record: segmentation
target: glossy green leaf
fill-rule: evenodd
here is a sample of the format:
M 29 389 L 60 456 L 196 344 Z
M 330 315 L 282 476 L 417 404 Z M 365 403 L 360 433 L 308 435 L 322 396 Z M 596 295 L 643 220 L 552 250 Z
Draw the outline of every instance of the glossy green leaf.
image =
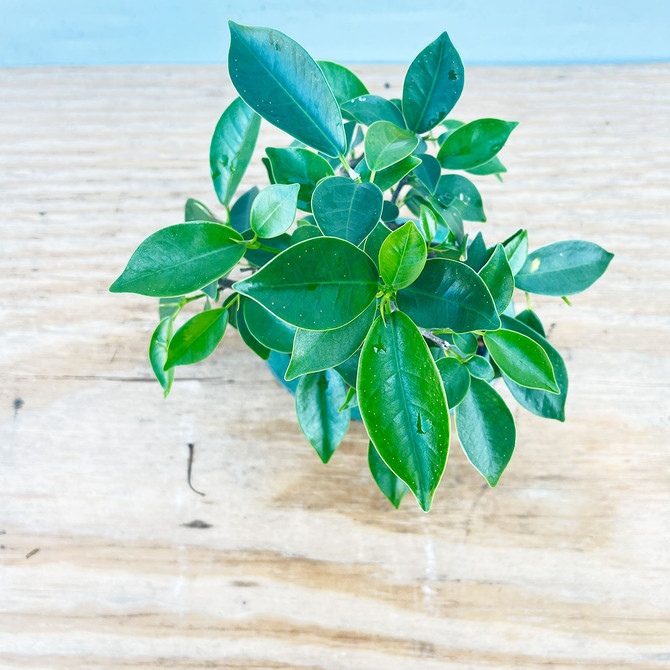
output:
M 324 235 L 335 237 L 348 241 L 355 245 L 360 244 L 370 233 L 380 220 L 383 204 L 383 194 L 376 185 L 369 183 L 358 183 L 346 177 L 335 176 L 325 179 L 319 183 L 312 196 L 312 210 L 317 223 Z
M 481 233 L 479 231 L 476 236 L 470 239 L 467 248 L 467 256 L 465 263 L 478 273 L 486 264 L 489 257 L 489 253 Z
M 431 194 L 435 193 L 441 174 L 441 166 L 435 157 L 429 154 L 422 153 L 414 155 L 421 160 L 421 164 L 416 167 L 413 172 L 416 177 L 428 190 Z
M 396 290 L 405 288 L 414 282 L 421 273 L 426 262 L 427 254 L 426 244 L 416 225 L 411 220 L 391 233 L 383 242 L 379 254 L 379 266 L 381 277 L 388 286 Z
M 327 463 L 345 436 L 350 422 L 350 410 L 340 412 L 339 409 L 346 400 L 346 391 L 344 383 L 340 376 L 333 370 L 327 370 L 307 375 L 301 378 L 296 391 L 295 400 L 297 418 L 302 432 L 317 452 L 323 463 Z
M 453 409 L 459 405 L 466 395 L 470 387 L 471 381 L 471 376 L 466 366 L 465 366 L 454 358 L 444 357 L 435 362 L 446 393 L 448 408 Z
M 308 239 L 323 236 L 322 231 L 317 227 L 319 226 L 309 224 L 309 225 L 298 226 L 291 236 L 291 246 Z
M 357 97 L 367 95 L 368 90 L 358 77 L 349 69 L 339 64 L 329 61 L 316 61 L 323 72 L 328 83 L 335 96 L 336 100 L 340 104 Z
M 369 126 L 379 120 L 387 121 L 402 128 L 406 127 L 400 110 L 391 102 L 379 96 L 366 94 L 343 103 L 341 105 L 342 110 L 363 125 Z
M 296 328 L 282 321 L 259 304 L 252 300 L 245 300 L 243 309 L 246 324 L 249 330 L 256 340 L 269 349 L 283 353 L 291 353 L 295 334 Z
M 193 222 L 174 225 L 158 231 L 142 242 L 133 254 L 121 276 L 110 287 L 110 292 L 127 292 L 156 297 L 167 297 L 181 295 L 197 290 L 226 274 L 238 263 L 244 254 L 241 236 L 231 228 L 210 222 Z
M 297 327 L 309 330 L 327 330 L 340 327 L 350 322 L 365 310 L 375 298 L 378 282 L 377 270 L 373 262 L 365 253 L 349 242 L 331 237 L 319 237 L 302 242 L 285 250 L 253 275 L 235 284 L 235 290 L 255 300 L 281 319 Z
M 494 300 L 498 313 L 502 314 L 511 302 L 515 286 L 513 275 L 502 245 L 498 244 L 487 262 L 479 272 L 479 276 L 484 280 Z
M 497 176 L 508 171 L 497 156 L 490 160 L 473 168 L 467 169 L 466 172 L 475 175 L 480 176 L 495 175 Z
M 484 381 L 472 378 L 470 390 L 461 403 L 455 410 L 455 420 L 456 428 L 461 445 L 467 457 L 475 468 L 480 472 L 492 487 L 496 486 L 513 453 L 516 439 L 516 431 L 513 416 L 504 401 L 494 388 Z
M 419 214 L 419 224 L 425 239 L 429 243 L 434 239 L 437 234 L 438 222 L 437 216 L 432 209 L 424 205 L 420 205 Z
M 381 220 L 385 222 L 393 222 L 397 220 L 399 216 L 400 212 L 398 207 L 393 203 L 384 199 L 382 212 L 381 216 Z
M 478 337 L 475 333 L 465 333 L 463 334 L 454 334 L 450 336 L 453 343 L 464 356 L 468 356 L 476 354 L 479 346 Z
M 394 474 L 379 455 L 371 440 L 368 449 L 368 462 L 370 471 L 377 485 L 381 491 L 394 506 L 396 510 L 409 490 L 406 484 Z
M 373 181 L 383 192 L 395 186 L 397 183 L 420 165 L 420 159 L 415 156 L 409 156 L 404 159 L 378 172 L 374 176 Z M 357 166 L 355 171 L 360 174 L 363 181 L 370 181 L 371 171 L 363 159 Z
M 387 121 L 377 121 L 369 127 L 365 137 L 364 144 L 365 160 L 370 170 L 375 171 L 384 169 L 411 155 L 418 143 L 418 138 L 413 134 Z
M 276 184 L 264 188 L 254 200 L 251 210 L 251 228 L 260 238 L 273 238 L 283 234 L 288 230 L 294 221 L 297 209 L 297 201 L 299 189 L 299 184 L 285 185 Z
M 245 311 L 245 307 L 246 299 L 241 299 L 237 310 L 236 311 L 236 325 L 241 337 L 247 346 L 262 359 L 266 360 L 269 358 L 271 350 L 256 339 L 250 331 L 246 322 Z
M 290 380 L 307 373 L 319 371 L 338 366 L 346 361 L 359 349 L 367 334 L 374 319 L 376 306 L 373 302 L 364 312 L 352 321 L 340 328 L 324 331 L 314 331 L 298 329 L 293 342 L 293 351 L 290 363 L 286 372 L 286 379 Z
M 285 381 L 284 376 L 290 359 L 290 355 L 274 351 L 271 351 L 267 361 L 267 365 L 275 378 L 283 387 L 293 395 L 295 394 L 299 380 Z
M 383 222 L 379 222 L 365 240 L 363 247 L 365 252 L 373 261 L 378 268 L 379 265 L 379 252 L 384 241 L 392 232 Z
M 251 208 L 255 199 L 260 191 L 258 187 L 254 186 L 239 197 L 233 205 L 230 211 L 230 226 L 240 233 L 243 233 L 251 228 L 250 219 Z
M 557 242 L 540 248 L 528 255 L 524 265 L 516 276 L 516 283 L 519 289 L 532 293 L 555 296 L 565 296 L 578 293 L 588 288 L 604 273 L 613 257 L 612 253 L 608 252 L 596 244 L 586 241 L 571 240 Z
M 480 119 L 460 127 L 450 134 L 440 148 L 437 158 L 444 169 L 472 169 L 492 159 L 503 147 L 512 131 L 518 124 L 517 122 L 508 122 L 496 119 Z
M 340 109 L 322 71 L 313 59 L 298 43 L 277 30 L 261 27 L 245 26 L 229 21 L 231 40 L 228 63 L 230 77 L 241 98 L 254 110 L 271 123 L 307 145 L 329 156 L 336 157 L 345 152 L 345 137 Z
M 429 204 L 437 216 L 440 223 L 451 232 L 460 245 L 463 241 L 465 237 L 464 232 L 463 219 L 459 208 L 454 205 L 444 207 L 434 196 L 429 196 L 428 199 Z
M 494 379 L 495 375 L 495 371 L 487 359 L 480 355 L 476 355 L 466 361 L 465 364 L 472 377 L 486 381 L 490 381 Z
M 479 222 L 486 222 L 486 217 L 483 208 L 482 198 L 476 186 L 467 178 L 456 174 L 447 174 L 440 177 L 435 193 L 435 197 L 443 206 L 447 207 L 452 204 L 458 207 L 464 220 Z
M 252 157 L 260 127 L 260 118 L 241 98 L 236 98 L 224 111 L 218 122 L 213 135 L 210 147 L 210 170 L 213 183 L 218 199 L 224 206 L 228 205 L 238 187 Z
M 530 412 L 543 417 L 561 421 L 565 421 L 565 405 L 568 389 L 568 376 L 565 364 L 561 356 L 547 340 L 530 327 L 514 318 L 502 315 L 501 319 L 503 328 L 521 333 L 533 340 L 543 348 L 551 363 L 560 393 L 558 394 L 536 389 L 532 389 L 519 385 L 503 374 L 503 378 L 511 393 L 518 403 Z
M 520 229 L 502 243 L 512 272 L 516 276 L 524 265 L 528 255 L 528 237 L 526 229 Z
M 228 313 L 226 309 L 218 308 L 201 312 L 190 319 L 180 328 L 176 332 L 170 341 L 167 358 L 164 368 L 168 370 L 178 365 L 194 364 L 207 358 L 215 349 L 223 337 L 228 321 Z
M 397 293 L 397 301 L 399 308 L 408 314 L 419 326 L 427 328 L 448 328 L 457 333 L 469 332 L 475 330 L 496 330 L 500 323 L 491 294 L 482 279 L 470 268 L 461 262 L 442 259 L 428 259 L 419 278 L 409 287 Z
M 483 339 L 491 357 L 505 375 L 521 386 L 555 392 L 559 392 L 550 360 L 542 347 L 533 340 L 522 334 L 511 330 L 501 329 L 494 332 L 484 334 Z
M 220 219 L 213 213 L 201 201 L 190 198 L 185 202 L 184 221 L 186 222 L 203 221 L 208 221 L 217 223 L 221 223 Z
M 464 68 L 460 57 L 445 31 L 422 51 L 409 66 L 404 82 L 402 104 L 403 115 L 407 123 L 407 127 L 415 133 L 422 134 L 438 125 L 454 107 L 462 92 L 464 83 Z
M 541 321 L 536 313 L 530 309 L 526 309 L 519 313 L 514 318 L 518 321 L 520 321 L 531 328 L 543 337 L 547 337 Z
M 164 391 L 164 397 L 168 397 L 174 378 L 174 369 L 165 370 L 164 368 L 168 357 L 168 348 L 172 337 L 173 319 L 169 316 L 160 321 L 151 337 L 149 348 L 149 359 L 154 374 Z
M 378 317 L 364 342 L 360 358 L 357 388 L 359 407 L 367 432 L 382 458 L 392 471 L 409 486 L 424 511 L 429 511 L 435 490 L 445 468 L 449 444 L 450 427 L 446 395 L 434 361 L 420 332 L 408 316 L 396 310 L 384 321 Z
M 276 184 L 299 184 L 300 188 L 298 196 L 298 208 L 304 211 L 311 212 L 311 203 L 312 195 L 317 183 L 323 178 L 334 175 L 333 169 L 325 159 L 312 151 L 300 148 L 267 148 L 266 152 L 271 162 L 273 174 Z
M 215 300 L 218 292 L 218 280 L 215 281 L 201 289 L 203 293 L 213 300 Z

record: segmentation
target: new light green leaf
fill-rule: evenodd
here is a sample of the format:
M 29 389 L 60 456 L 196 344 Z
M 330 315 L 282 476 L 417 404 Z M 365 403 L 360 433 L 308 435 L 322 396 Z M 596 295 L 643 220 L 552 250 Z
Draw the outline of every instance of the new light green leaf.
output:
M 260 127 L 260 118 L 241 98 L 236 98 L 224 111 L 218 122 L 213 135 L 210 147 L 210 171 L 215 191 L 221 204 L 227 207 L 241 181 L 251 159 L 257 139 Z
M 303 376 L 296 389 L 295 402 L 297 417 L 302 432 L 317 452 L 323 463 L 327 463 L 345 436 L 350 422 L 350 410 L 338 411 L 344 403 L 347 395 L 344 383 L 340 375 L 332 369 Z
M 149 348 L 149 357 L 151 366 L 155 376 L 163 389 L 165 398 L 169 395 L 174 378 L 174 369 L 165 370 L 164 368 L 167 360 L 169 344 L 172 337 L 173 321 L 171 315 L 160 321 L 151 337 Z
M 341 103 L 342 111 L 347 113 L 357 121 L 363 125 L 369 126 L 380 119 L 394 124 L 404 129 L 405 125 L 401 111 L 391 102 L 379 96 L 366 94 L 345 102 Z
M 437 158 L 443 168 L 457 170 L 471 169 L 489 161 L 502 149 L 512 131 L 519 123 L 487 118 L 474 121 L 457 128 L 446 139 L 440 148 Z
M 475 330 L 495 330 L 500 327 L 500 321 L 491 294 L 483 281 L 473 270 L 463 263 L 457 261 L 442 259 L 428 259 L 420 276 L 411 286 L 398 292 L 397 297 L 398 307 L 409 315 L 419 326 L 427 328 L 448 328 L 457 333 L 469 332 Z
M 472 378 L 470 390 L 455 411 L 455 425 L 461 445 L 467 457 L 475 468 L 482 474 L 492 488 L 496 486 L 512 455 L 516 439 L 516 430 L 512 414 L 502 398 L 487 382 Z
M 328 330 L 341 327 L 354 319 L 366 309 L 374 299 L 377 291 L 378 275 L 375 265 L 365 253 L 349 242 L 331 237 L 320 237 L 306 240 L 285 250 L 251 276 L 235 284 L 233 289 L 255 300 L 284 321 L 299 328 L 310 330 Z
M 402 112 L 409 129 L 418 134 L 422 134 L 433 128 L 442 121 L 453 108 L 460 97 L 464 83 L 464 68 L 460 57 L 450 40 L 447 33 L 443 32 L 439 37 L 425 48 L 421 52 L 409 66 L 403 85 Z
M 271 123 L 300 141 L 331 157 L 336 157 L 344 153 L 346 144 L 342 118 L 338 104 L 321 69 L 302 46 L 281 32 L 270 28 L 246 26 L 229 21 L 231 40 L 228 62 L 230 77 L 241 98 L 254 110 Z
M 392 471 L 409 486 L 424 511 L 429 511 L 435 490 L 445 468 L 449 444 L 450 427 L 446 395 L 434 361 L 420 332 L 408 316 L 396 310 L 384 322 L 380 316 L 372 326 L 361 351 L 357 384 L 359 408 L 367 431 L 380 456 Z
M 365 137 L 364 144 L 365 161 L 371 171 L 381 170 L 394 164 L 412 154 L 419 141 L 416 135 L 386 121 L 377 121 L 369 127 Z
M 256 340 L 269 349 L 283 353 L 291 353 L 296 328 L 282 321 L 255 301 L 251 300 L 245 300 L 243 309 L 246 324 L 249 330 Z
M 447 401 L 449 408 L 453 409 L 459 405 L 465 397 L 469 390 L 471 382 L 471 376 L 466 366 L 454 358 L 444 357 L 435 362 L 446 393 Z
M 176 332 L 170 341 L 167 358 L 164 368 L 168 370 L 178 365 L 193 364 L 203 360 L 213 352 L 223 337 L 228 321 L 228 309 L 217 308 L 201 312 L 190 319 L 180 328 Z
M 297 209 L 297 201 L 299 189 L 299 184 L 283 185 L 276 184 L 264 188 L 253 201 L 250 217 L 252 230 L 261 238 L 270 238 L 277 237 L 287 231 L 294 221 Z
M 557 242 L 540 248 L 530 254 L 516 277 L 516 284 L 520 289 L 532 293 L 554 296 L 565 296 L 578 293 L 588 288 L 604 273 L 613 257 L 612 253 L 608 252 L 596 244 L 586 241 L 570 240 Z
M 396 290 L 405 288 L 413 283 L 418 278 L 426 262 L 427 254 L 426 243 L 413 221 L 409 221 L 391 233 L 383 242 L 379 254 L 379 266 L 381 277 L 388 286 Z
M 358 77 L 349 69 L 339 64 L 329 61 L 316 61 L 323 72 L 328 83 L 335 96 L 336 100 L 340 104 L 357 97 L 367 95 L 368 90 Z
M 381 491 L 397 510 L 409 489 L 406 484 L 394 474 L 379 455 L 371 440 L 368 447 L 368 462 L 370 471 L 374 480 Z
M 484 280 L 494 300 L 496 308 L 499 314 L 502 314 L 511 302 L 515 286 L 514 278 L 504 250 L 502 245 L 498 244 L 485 265 L 479 272 L 479 276 Z
M 127 292 L 156 297 L 169 297 L 181 295 L 200 289 L 229 272 L 240 261 L 245 251 L 240 234 L 228 227 L 209 222 L 195 222 L 175 225 L 159 230 L 141 243 L 131 257 L 125 269 L 109 290 L 116 293 Z

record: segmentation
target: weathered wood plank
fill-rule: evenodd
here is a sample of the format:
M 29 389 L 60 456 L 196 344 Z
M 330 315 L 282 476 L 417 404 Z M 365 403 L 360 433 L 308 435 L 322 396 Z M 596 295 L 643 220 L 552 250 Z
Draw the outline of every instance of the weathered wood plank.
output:
M 505 151 L 506 182 L 479 179 L 488 214 L 487 237 L 493 241 L 527 225 L 533 247 L 561 238 L 585 237 L 617 253 L 606 278 L 568 307 L 556 299 L 535 300 L 556 346 L 564 352 L 572 380 L 565 424 L 546 422 L 516 409 L 520 445 L 498 489 L 492 491 L 454 448 L 432 512 L 426 516 L 409 500 L 395 513 L 368 479 L 363 432 L 355 428 L 326 469 L 296 427 L 292 402 L 232 331 L 211 361 L 181 371 L 167 403 L 151 375 L 145 351 L 156 318 L 154 301 L 105 291 L 137 244 L 153 230 L 178 221 L 187 196 L 216 203 L 208 178 L 208 142 L 218 116 L 233 95 L 222 68 L 171 67 L 3 70 L 0 77 L 0 229 L 3 287 L 0 296 L 0 552 L 0 666 L 10 668 L 482 668 L 661 668 L 670 666 L 669 416 L 670 271 L 668 261 L 670 65 L 472 69 L 456 117 L 497 116 L 522 122 Z M 394 96 L 402 89 L 401 67 L 357 67 L 372 91 Z M 189 442 L 195 444 L 193 482 L 206 496 L 192 493 L 185 481 Z M 264 173 L 257 156 L 245 181 L 264 184 Z M 264 125 L 261 142 L 282 144 L 282 134 Z

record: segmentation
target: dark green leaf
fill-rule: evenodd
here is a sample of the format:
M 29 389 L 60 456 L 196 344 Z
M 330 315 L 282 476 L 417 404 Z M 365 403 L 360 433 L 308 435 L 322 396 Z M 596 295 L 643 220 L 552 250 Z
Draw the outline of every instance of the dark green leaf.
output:
M 156 378 L 163 389 L 164 393 L 164 397 L 168 397 L 174 378 L 174 369 L 164 370 L 168 355 L 168 349 L 172 335 L 173 322 L 171 317 L 169 316 L 160 321 L 155 330 L 151 338 L 149 348 L 149 357 L 152 369 Z
M 245 260 L 249 262 L 252 266 L 261 267 L 277 256 L 277 254 L 291 246 L 291 236 L 286 233 L 272 239 L 263 241 L 263 245 L 266 249 L 247 249 L 245 256 Z M 248 230 L 243 234 L 243 238 L 248 241 L 252 240 L 255 234 L 252 230 Z M 272 249 L 275 251 L 268 251 L 267 249 Z
M 588 288 L 604 273 L 613 257 L 612 253 L 606 251 L 596 244 L 586 241 L 568 240 L 554 243 L 540 248 L 528 255 L 524 265 L 516 276 L 516 287 L 528 292 L 554 296 L 565 296 L 578 293 Z
M 256 340 L 269 349 L 283 353 L 291 353 L 296 329 L 292 326 L 282 321 L 253 300 L 245 300 L 244 305 L 244 316 L 247 327 Z
M 227 207 L 241 181 L 251 159 L 257 139 L 260 126 L 260 118 L 241 98 L 236 98 L 225 110 L 219 120 L 215 129 L 210 146 L 210 169 L 215 191 L 220 202 Z
M 427 254 L 426 244 L 416 225 L 411 220 L 390 234 L 383 242 L 379 254 L 379 266 L 381 277 L 388 286 L 396 290 L 405 288 L 413 283 L 421 273 L 426 262 Z
M 388 222 L 392 222 L 396 220 L 399 216 L 400 212 L 398 207 L 393 203 L 389 201 L 385 200 L 383 203 L 383 207 L 381 217 L 382 221 Z
M 317 183 L 323 178 L 334 175 L 333 169 L 324 158 L 307 149 L 297 148 L 267 148 L 266 152 L 270 159 L 275 182 L 279 184 L 299 184 L 298 207 L 304 211 L 311 212 L 311 202 L 312 194 Z
M 176 331 L 169 344 L 167 359 L 164 368 L 167 370 L 176 366 L 196 363 L 208 357 L 215 349 L 223 337 L 228 321 L 228 313 L 226 309 L 218 308 L 201 312 L 190 319 L 180 328 Z
M 468 266 L 457 261 L 441 259 L 428 259 L 419 278 L 409 287 L 397 293 L 397 300 L 399 308 L 407 313 L 419 326 L 427 328 L 448 328 L 458 333 L 480 330 L 495 330 L 501 326 L 491 294 L 482 279 Z
M 236 312 L 236 318 L 237 328 L 245 344 L 263 360 L 267 360 L 270 355 L 270 350 L 259 342 L 250 331 L 246 322 L 244 304 L 246 300 L 241 298 L 239 306 Z
M 443 206 L 447 207 L 453 204 L 458 208 L 464 220 L 480 222 L 486 222 L 486 217 L 484 213 L 481 195 L 475 185 L 468 178 L 455 174 L 447 174 L 440 177 L 435 193 L 435 197 Z
M 284 378 L 285 373 L 291 357 L 287 354 L 271 351 L 267 363 L 268 366 L 273 375 L 281 385 L 293 395 L 295 394 L 299 381 L 298 379 L 287 381 Z
M 429 204 L 437 216 L 440 223 L 452 233 L 459 244 L 462 244 L 465 237 L 464 234 L 463 219 L 459 209 L 455 205 L 444 207 L 434 196 L 429 196 L 428 200 Z
M 422 153 L 414 155 L 421 160 L 421 164 L 414 168 L 414 174 L 417 178 L 428 190 L 432 194 L 434 194 L 440 179 L 441 171 L 441 166 L 435 157 L 429 154 Z
M 299 188 L 298 184 L 286 185 L 275 184 L 264 188 L 254 200 L 251 211 L 251 228 L 260 238 L 273 238 L 281 235 L 289 229 L 295 218 L 297 207 L 297 201 Z
M 528 326 L 543 337 L 546 337 L 543 325 L 537 314 L 532 309 L 526 309 L 515 316 L 514 318 Z
M 418 143 L 418 138 L 413 134 L 388 121 L 377 121 L 370 126 L 365 136 L 364 144 L 365 160 L 370 170 L 375 171 L 384 169 L 411 155 Z
M 320 229 L 315 225 L 308 224 L 297 227 L 291 236 L 291 246 L 308 239 L 319 237 L 323 235 Z
M 445 468 L 449 444 L 450 425 L 445 391 L 434 361 L 421 334 L 409 317 L 398 310 L 387 316 L 386 325 L 380 316 L 375 321 L 363 345 L 360 360 L 357 388 L 359 407 L 367 432 L 382 458 L 394 473 L 409 486 L 424 511 L 429 511 L 435 490 Z
M 309 330 L 327 330 L 340 327 L 350 322 L 365 310 L 375 298 L 378 282 L 377 270 L 373 262 L 365 253 L 349 242 L 331 237 L 321 237 L 307 240 L 285 250 L 252 276 L 234 284 L 235 290 L 254 299 L 278 317 L 294 326 Z
M 363 95 L 341 104 L 342 110 L 350 115 L 357 121 L 362 124 L 368 126 L 379 120 L 387 121 L 403 128 L 405 127 L 404 120 L 400 111 L 393 103 L 379 96 L 373 95 Z
M 370 440 L 368 450 L 368 464 L 373 478 L 381 491 L 394 506 L 397 509 L 409 489 L 405 483 L 395 475 L 382 459 L 371 441 Z
M 472 169 L 490 160 L 501 150 L 513 129 L 517 126 L 518 122 L 508 122 L 496 119 L 481 119 L 467 124 L 455 130 L 445 141 L 440 148 L 437 158 L 444 169 Z
M 185 203 L 184 222 L 203 221 L 208 221 L 218 223 L 222 222 L 203 203 L 190 197 Z
M 335 157 L 345 152 L 345 137 L 340 109 L 322 71 L 313 59 L 298 43 L 277 30 L 261 27 L 245 26 L 229 21 L 231 40 L 228 62 L 230 77 L 239 94 L 248 105 L 268 121 L 302 142 L 330 156 Z
M 409 129 L 419 134 L 423 134 L 441 122 L 453 108 L 462 93 L 464 81 L 464 68 L 460 57 L 445 31 L 438 38 L 424 49 L 410 65 L 405 78 L 403 89 L 402 110 Z
M 373 261 L 378 268 L 379 265 L 379 253 L 383 242 L 392 232 L 384 223 L 379 222 L 370 234 L 366 239 L 363 247 L 365 252 Z
M 271 184 L 275 184 L 276 182 L 273 171 L 272 164 L 270 160 L 267 156 L 261 157 L 261 161 L 267 172 L 268 180 Z
M 464 356 L 468 356 L 473 355 L 477 352 L 479 344 L 478 341 L 478 336 L 472 333 L 466 333 L 462 334 L 455 334 L 451 336 L 453 343 Z
M 487 382 L 472 378 L 470 390 L 462 402 L 455 410 L 455 420 L 457 432 L 464 452 L 472 464 L 484 477 L 492 488 L 496 486 L 512 455 L 515 446 L 516 432 L 513 416 L 502 398 Z
M 347 68 L 339 64 L 328 61 L 317 61 L 317 63 L 322 70 L 330 87 L 334 94 L 338 104 L 345 102 L 354 98 L 368 94 L 368 90 L 356 75 Z
M 494 379 L 495 373 L 491 365 L 487 359 L 482 356 L 476 355 L 465 362 L 465 364 L 472 377 L 474 377 L 486 381 L 490 381 Z
M 444 357 L 439 359 L 436 363 L 437 368 L 445 390 L 447 399 L 448 407 L 452 410 L 461 403 L 470 388 L 471 376 L 467 368 L 457 360 L 453 358 Z
M 296 391 L 296 411 L 299 424 L 304 435 L 317 452 L 323 463 L 327 463 L 345 436 L 350 422 L 350 410 L 340 412 L 339 409 L 346 400 L 346 391 L 344 383 L 340 376 L 332 369 L 302 376 Z
M 241 234 L 250 229 L 250 214 L 252 205 L 259 192 L 258 187 L 254 186 L 238 198 L 232 207 L 230 213 L 230 226 Z
M 513 275 L 517 275 L 525 263 L 528 255 L 528 238 L 526 229 L 520 229 L 502 243 Z
M 203 293 L 213 300 L 216 300 L 216 296 L 218 292 L 218 280 L 214 281 L 201 289 Z
M 478 232 L 476 236 L 472 239 L 470 241 L 467 248 L 467 256 L 465 263 L 478 273 L 483 268 L 489 258 L 489 254 L 481 232 Z
M 498 313 L 502 314 L 511 302 L 515 286 L 513 275 L 502 245 L 498 244 L 495 248 L 487 263 L 479 272 L 479 276 L 483 279 L 490 291 L 495 303 Z
M 356 352 L 348 359 L 335 367 L 336 371 L 340 374 L 346 383 L 351 386 L 355 387 L 357 378 L 359 360 L 360 358 L 360 349 Z
M 314 192 L 312 199 L 313 214 L 320 229 L 325 235 L 339 238 L 358 245 L 369 235 L 379 221 L 383 205 L 383 194 L 376 185 L 369 183 L 358 183 L 346 177 L 335 176 L 327 178 L 320 182 Z
M 226 274 L 239 262 L 245 252 L 241 236 L 231 228 L 210 222 L 196 222 L 173 225 L 158 231 L 142 242 L 133 254 L 121 276 L 110 287 L 111 292 L 127 292 L 156 297 L 167 297 L 180 295 L 197 290 Z

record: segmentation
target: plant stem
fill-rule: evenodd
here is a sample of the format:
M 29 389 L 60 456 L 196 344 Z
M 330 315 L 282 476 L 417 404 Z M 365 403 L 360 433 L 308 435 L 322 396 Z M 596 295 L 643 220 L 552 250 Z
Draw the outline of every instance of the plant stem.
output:
M 407 177 L 403 177 L 397 185 L 392 195 L 391 200 L 392 204 L 397 204 L 397 201 L 400 194 L 401 189 L 408 183 Z

